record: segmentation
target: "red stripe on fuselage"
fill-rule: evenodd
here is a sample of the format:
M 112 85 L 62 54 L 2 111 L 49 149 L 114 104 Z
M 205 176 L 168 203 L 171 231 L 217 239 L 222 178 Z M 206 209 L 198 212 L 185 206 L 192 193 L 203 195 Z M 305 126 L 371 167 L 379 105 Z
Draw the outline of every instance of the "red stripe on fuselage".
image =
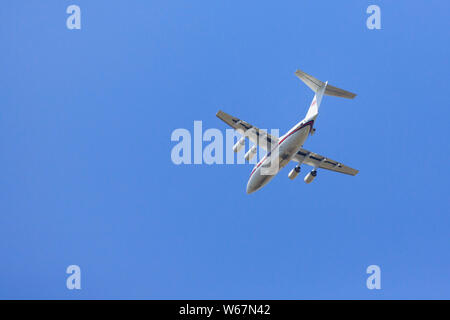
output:
M 286 135 L 282 140 L 278 142 L 278 145 L 282 145 L 280 144 L 285 141 L 286 138 L 303 128 L 309 125 L 313 126 L 314 120 L 311 120 L 306 123 L 302 125 L 298 128 L 293 130 Z M 262 163 L 266 158 L 267 157 L 267 153 L 263 158 L 255 167 L 252 171 L 250 177 L 252 176 L 252 175 L 256 170 Z

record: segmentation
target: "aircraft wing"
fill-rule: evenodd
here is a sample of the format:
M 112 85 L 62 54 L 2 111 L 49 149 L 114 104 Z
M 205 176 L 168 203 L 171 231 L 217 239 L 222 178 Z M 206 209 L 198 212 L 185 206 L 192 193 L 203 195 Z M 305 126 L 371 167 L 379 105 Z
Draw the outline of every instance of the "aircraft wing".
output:
M 271 144 L 278 144 L 278 138 L 244 121 L 230 115 L 220 110 L 215 115 L 220 119 L 236 130 L 244 136 L 249 138 L 253 143 L 266 150 L 269 146 L 270 149 Z
M 342 173 L 354 176 L 360 171 L 357 170 L 344 165 L 343 164 L 315 153 L 309 151 L 305 149 L 300 149 L 292 160 L 300 163 L 304 163 L 311 166 L 324 169 Z

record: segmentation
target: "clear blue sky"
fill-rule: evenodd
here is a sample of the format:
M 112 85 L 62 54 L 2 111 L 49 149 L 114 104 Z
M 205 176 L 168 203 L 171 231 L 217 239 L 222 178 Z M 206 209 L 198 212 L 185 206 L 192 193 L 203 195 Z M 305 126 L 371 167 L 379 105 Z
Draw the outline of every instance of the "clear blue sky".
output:
M 271 1 L 19 1 L 7 0 L 0 11 L 0 169 L 0 298 L 81 298 L 274 299 L 337 298 L 341 299 L 450 298 L 450 283 L 449 130 L 449 3 L 445 1 L 288 1 L 281 4 Z M 356 178 L 322 170 L 312 185 L 288 179 L 288 167 L 258 193 L 248 195 L 244 192 L 252 165 L 174 165 L 171 161 L 171 132 L 177 128 L 193 129 L 193 120 L 202 120 L 204 128 L 228 128 L 214 115 L 219 108 L 262 128 L 279 128 L 284 132 L 303 117 L 314 94 L 293 75 L 297 68 L 359 95 L 352 101 L 325 96 L 316 125 L 317 131 L 304 147 L 361 170 Z M 82 291 L 66 290 L 66 266 L 78 264 L 82 271 Z M 66 29 L 66 7 L 72 3 L 82 7 L 82 30 Z M 366 267 L 374 263 L 382 267 L 381 291 L 366 289 Z M 366 8 L 371 4 L 380 5 L 382 30 L 366 29 Z

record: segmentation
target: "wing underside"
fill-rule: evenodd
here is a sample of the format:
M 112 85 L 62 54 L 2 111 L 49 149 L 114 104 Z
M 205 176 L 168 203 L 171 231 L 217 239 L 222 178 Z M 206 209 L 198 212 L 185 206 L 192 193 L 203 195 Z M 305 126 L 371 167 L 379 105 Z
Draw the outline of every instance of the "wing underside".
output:
M 354 176 L 360 171 L 354 169 L 334 160 L 309 151 L 305 149 L 301 149 L 297 153 L 292 160 L 297 162 L 306 164 L 310 166 L 342 173 Z
M 218 111 L 216 116 L 223 121 L 236 130 L 241 134 L 246 137 L 255 144 L 262 148 L 266 150 L 272 145 L 278 143 L 278 137 L 276 137 L 244 121 L 230 115 L 222 111 Z

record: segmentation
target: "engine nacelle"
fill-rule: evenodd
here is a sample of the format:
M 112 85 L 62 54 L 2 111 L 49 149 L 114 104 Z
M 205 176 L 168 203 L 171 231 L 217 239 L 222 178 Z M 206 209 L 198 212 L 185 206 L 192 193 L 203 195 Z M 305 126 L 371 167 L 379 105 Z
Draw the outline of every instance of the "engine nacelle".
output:
M 245 144 L 245 137 L 242 137 L 233 147 L 233 152 L 238 153 L 242 148 Z
M 291 170 L 288 175 L 289 179 L 293 180 L 294 179 L 298 176 L 299 171 L 300 173 L 300 168 L 301 167 L 297 166 Z
M 255 144 L 245 155 L 245 157 L 244 155 L 245 160 L 250 161 L 255 155 L 257 151 L 257 148 Z
M 317 170 L 313 170 L 307 174 L 304 179 L 304 182 L 308 184 L 312 182 L 315 178 L 317 175 Z

